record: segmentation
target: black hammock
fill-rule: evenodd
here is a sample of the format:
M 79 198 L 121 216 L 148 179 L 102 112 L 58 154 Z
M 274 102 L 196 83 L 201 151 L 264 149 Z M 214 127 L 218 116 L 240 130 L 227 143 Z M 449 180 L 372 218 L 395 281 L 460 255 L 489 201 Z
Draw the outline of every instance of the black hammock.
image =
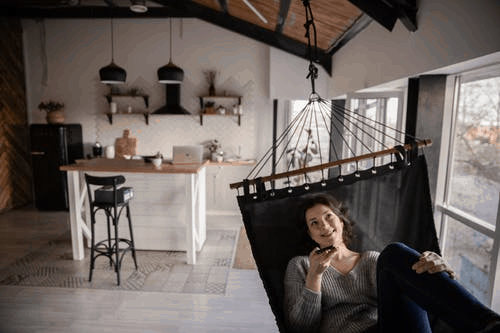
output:
M 290 259 L 298 255 L 308 255 L 311 249 L 303 246 L 308 243 L 298 225 L 298 208 L 305 195 L 325 192 L 344 202 L 349 209 L 349 216 L 355 223 L 354 231 L 355 237 L 350 249 L 360 252 L 368 250 L 380 251 L 391 242 L 401 241 L 421 252 L 428 250 L 440 253 L 434 222 L 425 157 L 419 154 L 419 147 L 426 147 L 431 141 L 421 140 L 386 125 L 387 118 L 381 122 L 357 110 L 351 111 L 338 103 L 325 101 L 315 92 L 315 83 L 318 73 L 314 63 L 317 59 L 316 30 L 309 0 L 302 0 L 306 11 L 306 32 L 310 56 L 308 77 L 311 81 L 312 93 L 306 106 L 294 119 L 243 182 L 231 184 L 231 188 L 244 190 L 237 198 L 254 258 L 280 332 L 287 333 L 283 310 L 285 270 Z M 329 138 L 327 162 L 324 164 L 319 128 L 327 128 Z M 434 332 L 454 332 L 437 318 L 429 314 Z M 272 157 L 272 175 L 264 177 L 258 176 Z M 313 155 L 319 155 L 319 163 L 313 166 Z M 277 179 L 288 179 L 284 184 L 277 184 Z M 286 169 L 276 175 L 277 168 Z
M 414 140 L 411 144 L 394 146 L 381 153 L 370 152 L 361 156 L 347 159 L 285 172 L 281 174 L 244 180 L 240 183 L 231 184 L 231 188 L 243 188 L 243 193 L 239 193 L 237 199 L 254 258 L 280 332 L 287 332 L 284 320 L 283 306 L 284 292 L 284 275 L 289 260 L 298 255 L 307 255 L 311 249 L 304 246 L 308 242 L 298 227 L 299 207 L 302 200 L 309 194 L 324 192 L 344 202 L 349 210 L 349 215 L 354 224 L 354 242 L 349 246 L 352 250 L 360 252 L 370 250 L 380 251 L 391 242 L 402 242 L 421 252 L 429 250 L 440 254 L 434 222 L 425 156 L 419 153 L 419 146 L 426 146 L 430 141 Z M 302 177 L 303 183 L 294 187 L 289 180 L 283 188 L 277 188 L 276 179 L 285 178 L 302 173 L 339 166 L 339 172 L 334 176 L 329 172 L 329 178 L 322 177 L 319 181 L 308 183 L 309 177 Z M 363 169 L 359 168 L 349 174 L 342 174 L 341 165 L 351 162 L 359 166 L 358 161 L 368 158 L 371 164 Z M 435 332 L 454 332 L 445 323 L 429 314 Z M 383 159 L 383 154 L 390 155 L 390 162 L 383 164 L 377 163 L 376 158 Z M 311 101 L 302 112 L 317 112 L 318 108 L 310 107 L 315 104 Z M 344 124 L 348 110 L 342 109 Z M 306 145 L 318 143 L 308 139 Z M 331 126 L 330 138 L 335 137 Z M 335 113 L 335 108 L 332 104 L 331 114 Z M 275 146 L 274 153 L 278 151 Z

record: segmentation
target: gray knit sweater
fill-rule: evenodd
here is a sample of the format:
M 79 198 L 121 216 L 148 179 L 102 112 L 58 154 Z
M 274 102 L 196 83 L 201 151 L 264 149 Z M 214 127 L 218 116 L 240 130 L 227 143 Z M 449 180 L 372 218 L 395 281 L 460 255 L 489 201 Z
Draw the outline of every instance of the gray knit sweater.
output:
M 357 264 L 348 274 L 344 275 L 331 266 L 323 273 L 321 285 L 321 292 L 315 292 L 305 287 L 305 281 L 309 266 L 309 258 L 305 256 L 296 257 L 289 261 L 285 276 L 285 292 L 284 309 L 288 327 L 295 332 L 360 333 L 375 325 L 377 321 L 376 265 L 379 253 L 373 251 L 363 252 Z

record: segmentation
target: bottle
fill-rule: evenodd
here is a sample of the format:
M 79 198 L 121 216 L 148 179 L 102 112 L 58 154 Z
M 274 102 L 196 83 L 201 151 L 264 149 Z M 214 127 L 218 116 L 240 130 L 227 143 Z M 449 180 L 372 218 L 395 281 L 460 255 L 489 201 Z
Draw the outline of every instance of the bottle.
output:
M 98 142 L 97 141 L 93 147 L 93 155 L 98 158 L 102 157 L 103 151 L 102 145 Z

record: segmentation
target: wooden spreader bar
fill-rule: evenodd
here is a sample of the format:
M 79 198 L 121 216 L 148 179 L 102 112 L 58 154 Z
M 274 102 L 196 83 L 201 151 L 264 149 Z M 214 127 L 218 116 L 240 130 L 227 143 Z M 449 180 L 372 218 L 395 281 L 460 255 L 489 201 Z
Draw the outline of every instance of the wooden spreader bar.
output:
M 300 169 L 289 171 L 260 178 L 261 181 L 264 182 L 286 178 L 293 176 L 299 175 L 331 168 L 340 165 L 354 162 L 358 162 L 364 160 L 400 152 L 395 148 L 390 148 L 385 150 L 384 150 L 353 157 L 341 160 L 334 161 Z M 432 145 L 432 139 L 426 139 L 424 140 L 418 140 L 416 141 L 418 148 L 430 146 Z M 237 189 L 243 186 L 243 182 L 238 182 L 230 184 L 230 189 Z M 414 146 L 411 144 L 407 144 L 403 146 L 405 151 L 411 150 Z M 252 185 L 256 183 L 256 179 L 248 180 L 248 184 Z

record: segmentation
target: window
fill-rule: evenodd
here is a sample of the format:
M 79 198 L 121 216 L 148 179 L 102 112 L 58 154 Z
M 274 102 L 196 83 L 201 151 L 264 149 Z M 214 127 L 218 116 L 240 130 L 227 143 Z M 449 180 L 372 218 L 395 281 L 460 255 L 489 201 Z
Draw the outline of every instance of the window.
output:
M 343 158 L 347 158 L 364 154 L 383 150 L 404 142 L 402 131 L 404 120 L 402 109 L 402 94 L 398 92 L 386 92 L 384 93 L 360 94 L 351 95 L 348 100 L 347 109 L 358 115 L 351 121 L 346 117 L 345 123 L 347 130 L 344 136 L 346 142 L 343 147 Z M 350 173 L 355 171 L 358 166 L 363 169 L 372 167 L 373 160 L 365 160 L 357 165 L 354 163 L 348 166 L 347 172 Z M 390 156 L 387 156 L 380 160 L 380 164 L 385 164 L 390 162 Z M 356 118 L 361 119 L 368 126 L 361 126 L 356 122 Z
M 286 166 L 282 164 L 283 170 L 291 170 L 327 163 L 329 160 L 330 138 L 330 126 L 329 115 L 322 115 L 315 106 L 311 108 L 318 112 L 306 117 L 307 119 L 300 120 L 300 126 L 294 126 L 287 138 L 288 145 L 287 150 Z M 289 105 L 288 112 L 286 112 L 285 122 L 289 124 L 300 115 L 309 102 L 308 100 L 292 100 Z M 327 173 L 313 172 L 303 176 L 297 176 L 285 181 L 284 184 L 298 185 L 305 182 L 310 183 L 321 181 L 322 177 L 327 178 Z M 330 113 L 331 107 L 329 101 L 326 106 L 327 110 L 323 108 L 323 112 Z
M 452 107 L 445 114 L 445 125 L 443 129 L 443 143 L 441 149 L 440 168 L 436 198 L 436 207 L 440 214 L 436 221 L 441 223 L 440 239 L 443 255 L 457 272 L 460 283 L 486 305 L 491 306 L 494 298 L 494 283 L 497 269 L 499 232 L 498 221 L 498 211 L 500 187 L 500 67 L 490 68 L 461 74 L 448 80 L 454 85 L 454 101 Z M 446 133 L 447 128 L 451 129 Z
M 331 102 L 323 106 L 323 115 L 310 115 L 311 120 L 304 121 L 305 126 L 297 129 L 300 134 L 292 130 L 288 136 L 290 153 L 290 148 L 295 152 L 303 152 L 304 148 L 308 147 L 308 157 L 304 159 L 302 164 L 298 163 L 296 153 L 294 163 L 290 169 L 294 169 L 326 163 L 330 160 L 330 154 L 333 160 L 339 160 L 393 147 L 404 140 L 401 130 L 403 125 L 402 98 L 402 92 L 384 92 L 383 93 L 359 94 L 350 96 L 343 115 L 334 115 L 331 123 Z M 285 124 L 291 124 L 306 106 L 310 102 L 307 100 L 291 100 L 285 118 Z M 293 185 L 298 185 L 306 182 L 310 183 L 320 181 L 323 177 L 328 179 L 328 172 L 317 171 L 285 181 L 286 186 L 289 182 Z M 353 173 L 356 169 L 356 164 L 342 166 L 342 173 Z M 280 167 L 282 171 L 286 171 L 292 157 L 288 152 L 286 162 L 281 161 Z M 372 166 L 374 160 L 369 160 L 357 164 L 362 168 L 368 168 Z M 376 162 L 381 164 L 390 162 L 390 155 Z M 334 136 L 340 134 L 343 139 L 331 138 L 335 144 L 331 144 L 330 139 L 332 131 Z M 339 144 L 339 152 L 331 151 L 332 145 Z M 359 116 L 367 126 L 360 126 Z M 311 136 L 307 135 L 307 131 L 311 131 Z M 316 109 L 313 105 L 312 109 Z

